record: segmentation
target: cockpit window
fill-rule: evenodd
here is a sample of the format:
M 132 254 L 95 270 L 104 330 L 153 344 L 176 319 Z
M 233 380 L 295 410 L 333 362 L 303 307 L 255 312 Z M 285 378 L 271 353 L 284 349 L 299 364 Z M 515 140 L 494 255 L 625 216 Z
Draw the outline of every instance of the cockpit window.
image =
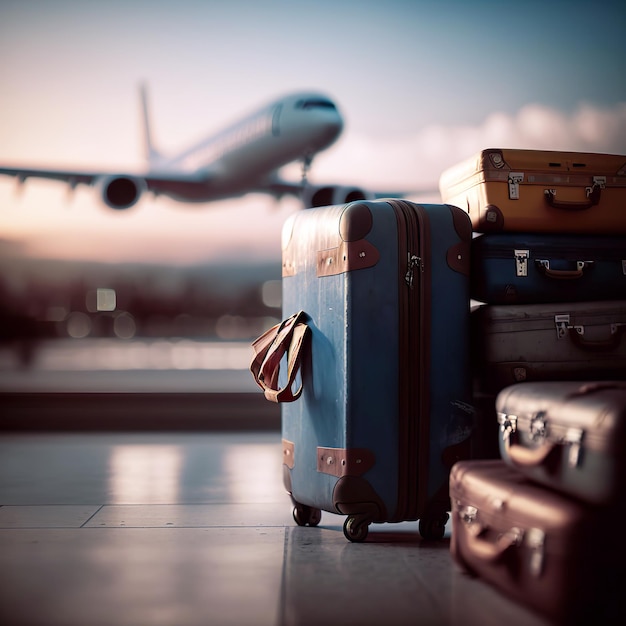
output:
M 321 99 L 312 99 L 300 100 L 296 102 L 296 108 L 305 109 L 330 109 L 334 110 L 336 108 L 334 104 L 330 101 L 325 99 Z

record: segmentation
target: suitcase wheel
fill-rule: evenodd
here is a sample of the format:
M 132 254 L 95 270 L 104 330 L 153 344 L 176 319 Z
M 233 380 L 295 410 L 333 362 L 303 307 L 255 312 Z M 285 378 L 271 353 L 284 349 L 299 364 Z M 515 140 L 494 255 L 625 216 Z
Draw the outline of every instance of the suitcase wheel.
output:
M 300 526 L 317 526 L 321 519 L 321 510 L 303 504 L 297 503 L 293 510 L 293 517 L 296 523 Z
M 368 534 L 368 529 L 370 522 L 370 518 L 362 516 L 350 516 L 346 518 L 343 527 L 343 532 L 345 537 L 352 542 L 363 542 Z
M 445 527 L 449 517 L 448 513 L 446 512 L 437 516 L 426 517 L 419 520 L 419 524 L 418 529 L 421 536 L 427 540 L 438 540 L 443 538 L 445 533 Z

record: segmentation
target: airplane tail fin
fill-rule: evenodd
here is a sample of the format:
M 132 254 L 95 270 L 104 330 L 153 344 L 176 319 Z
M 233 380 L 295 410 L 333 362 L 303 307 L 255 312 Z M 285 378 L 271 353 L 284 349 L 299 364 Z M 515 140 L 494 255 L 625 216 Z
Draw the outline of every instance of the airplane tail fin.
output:
M 150 118 L 148 109 L 147 94 L 147 87 L 143 82 L 140 86 L 140 93 L 142 109 L 143 129 L 144 135 L 145 156 L 150 166 L 160 159 L 161 155 L 154 147 L 151 130 Z

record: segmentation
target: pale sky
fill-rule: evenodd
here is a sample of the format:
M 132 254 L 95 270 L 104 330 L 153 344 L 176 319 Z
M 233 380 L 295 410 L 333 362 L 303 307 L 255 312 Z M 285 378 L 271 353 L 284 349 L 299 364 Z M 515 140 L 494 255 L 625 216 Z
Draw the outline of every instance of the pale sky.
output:
M 50 166 L 137 172 L 144 168 L 137 83 L 148 82 L 155 140 L 162 152 L 177 152 L 275 97 L 301 89 L 322 90 L 336 101 L 347 123 L 341 139 L 314 162 L 310 181 L 357 184 L 377 189 L 435 187 L 444 169 L 486 146 L 603 152 L 626 154 L 626 10 L 614 2 L 485 2 L 398 0 L 268 1 L 2 0 L 0 7 L 0 162 L 4 166 Z M 20 240 L 35 254 L 76 258 L 186 262 L 226 256 L 239 259 L 280 256 L 280 226 L 299 205 L 295 200 L 276 201 L 261 195 L 203 205 L 184 205 L 146 195 L 128 212 L 113 212 L 100 202 L 95 189 L 81 187 L 70 195 L 63 183 L 29 180 L 16 194 L 16 181 L 0 176 L 0 239 Z M 438 193 L 420 199 L 439 201 Z M 287 169 L 297 179 L 298 166 Z

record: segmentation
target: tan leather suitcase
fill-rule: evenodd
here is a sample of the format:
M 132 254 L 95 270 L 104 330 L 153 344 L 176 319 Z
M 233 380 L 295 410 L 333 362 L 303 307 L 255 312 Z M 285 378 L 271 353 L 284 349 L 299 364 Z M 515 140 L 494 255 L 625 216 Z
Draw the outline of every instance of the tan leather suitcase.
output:
M 485 149 L 469 159 L 442 172 L 439 183 L 442 201 L 459 207 L 469 212 L 475 232 L 495 232 L 499 231 L 613 234 L 626 232 L 626 155 L 508 149 Z
M 458 461 L 453 467 L 450 476 L 450 494 L 452 506 L 451 553 L 456 563 L 466 572 L 479 577 L 513 599 L 548 617 L 556 623 L 575 624 L 617 624 L 624 616 L 623 597 L 626 574 L 622 533 L 620 527 L 621 516 L 613 515 L 603 508 L 589 507 L 574 499 L 529 481 L 501 460 Z

